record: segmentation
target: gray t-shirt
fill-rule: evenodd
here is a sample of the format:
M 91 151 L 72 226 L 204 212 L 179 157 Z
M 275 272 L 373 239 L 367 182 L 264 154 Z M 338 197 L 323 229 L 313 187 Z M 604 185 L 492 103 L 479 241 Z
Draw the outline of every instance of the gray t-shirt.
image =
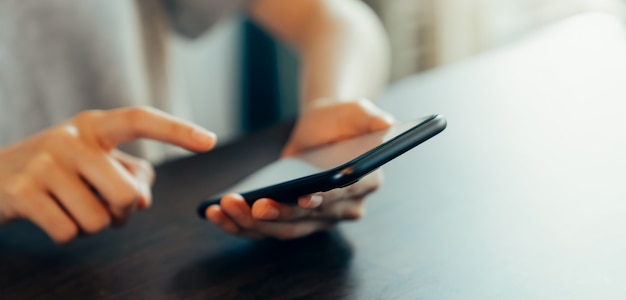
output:
M 150 93 L 151 82 L 147 76 L 145 58 L 147 52 L 142 41 L 145 33 L 141 28 L 142 21 L 139 12 L 142 6 L 133 1 L 89 0 L 2 0 L 0 4 L 0 147 L 16 142 L 87 109 L 105 109 L 136 105 L 152 105 L 167 110 L 167 103 L 154 103 Z M 196 36 L 215 23 L 218 18 L 234 12 L 244 6 L 248 0 L 165 0 L 157 3 L 170 14 L 165 18 L 177 31 L 191 37 Z M 152 159 L 158 159 L 159 154 L 153 154 Z M 130 152 L 140 152 L 144 150 L 135 149 Z

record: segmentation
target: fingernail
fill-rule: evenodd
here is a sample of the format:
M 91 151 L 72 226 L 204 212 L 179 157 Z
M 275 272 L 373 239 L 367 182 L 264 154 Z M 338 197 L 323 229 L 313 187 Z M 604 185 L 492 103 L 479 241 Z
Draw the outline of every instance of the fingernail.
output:
M 142 209 L 146 209 L 151 207 L 152 205 L 152 197 L 151 188 L 150 186 L 146 184 L 147 185 L 142 185 L 142 190 L 141 194 L 143 199 L 143 207 L 140 208 Z
M 265 209 L 261 215 L 263 220 L 272 220 L 278 218 L 280 213 L 278 209 L 270 205 L 267 205 Z
M 237 194 L 228 194 L 223 198 L 221 199 L 229 198 L 233 200 L 226 199 L 226 201 L 232 202 L 230 203 L 232 204 L 227 204 L 228 209 L 226 210 L 227 214 L 234 218 L 236 218 L 243 215 L 244 214 L 244 210 L 239 206 L 242 205 L 247 205 L 244 199 L 241 195 Z
M 223 220 L 220 218 L 216 218 L 215 220 L 210 217 L 210 210 L 219 211 L 220 209 L 218 205 L 210 205 L 205 211 L 205 215 L 207 219 L 214 221 L 218 225 L 223 223 Z
M 195 128 L 192 133 L 191 137 L 193 141 L 199 145 L 204 146 L 206 147 L 211 146 L 215 143 L 216 139 L 216 135 L 213 133 L 201 128 Z
M 323 201 L 323 196 L 318 194 L 314 194 L 316 195 L 312 195 L 309 199 L 309 202 L 307 203 L 307 207 L 312 208 L 313 208 L 317 207 L 321 205 Z

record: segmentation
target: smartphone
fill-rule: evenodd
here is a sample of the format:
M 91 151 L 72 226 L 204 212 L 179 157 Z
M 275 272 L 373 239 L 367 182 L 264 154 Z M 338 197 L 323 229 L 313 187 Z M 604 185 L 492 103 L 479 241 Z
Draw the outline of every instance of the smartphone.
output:
M 308 194 L 327 191 L 332 189 L 345 187 L 354 183 L 383 165 L 441 132 L 446 128 L 446 119 L 440 115 L 432 115 L 413 121 L 396 124 L 385 130 L 374 132 L 310 150 L 296 156 L 284 158 L 257 172 L 237 185 L 231 188 L 232 192 L 240 193 L 248 204 L 252 205 L 258 198 L 270 198 L 278 202 L 290 204 L 296 204 L 299 197 Z M 210 205 L 219 204 L 221 197 L 226 193 L 221 193 L 216 196 L 202 201 L 198 208 L 198 214 L 204 219 L 206 210 Z

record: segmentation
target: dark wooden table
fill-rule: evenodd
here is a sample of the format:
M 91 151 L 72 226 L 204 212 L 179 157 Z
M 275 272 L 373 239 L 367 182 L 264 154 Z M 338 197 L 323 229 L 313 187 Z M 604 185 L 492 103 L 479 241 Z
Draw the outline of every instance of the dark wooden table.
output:
M 39 230 L 24 222 L 0 229 L 0 299 L 85 299 L 90 298 L 153 299 L 479 299 L 626 299 L 626 35 L 621 23 L 603 15 L 587 15 L 566 20 L 501 49 L 400 82 L 389 90 L 381 104 L 403 121 L 432 113 L 443 113 L 450 125 L 442 134 L 385 167 L 386 181 L 382 189 L 368 199 L 368 215 L 360 222 L 342 224 L 337 230 L 290 242 L 252 242 L 225 235 L 194 215 L 198 198 L 219 191 L 275 159 L 289 129 L 284 125 L 202 155 L 160 165 L 155 189 L 156 201 L 153 209 L 137 215 L 124 229 L 107 231 L 60 248 L 53 246 Z

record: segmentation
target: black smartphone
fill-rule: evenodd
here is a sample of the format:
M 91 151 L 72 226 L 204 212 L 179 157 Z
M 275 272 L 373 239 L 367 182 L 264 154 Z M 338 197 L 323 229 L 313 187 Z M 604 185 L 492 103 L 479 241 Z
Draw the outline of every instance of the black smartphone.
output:
M 314 149 L 296 156 L 281 159 L 267 169 L 252 177 L 244 180 L 244 184 L 232 188 L 233 192 L 239 192 L 248 204 L 252 205 L 258 198 L 269 198 L 282 203 L 295 204 L 300 196 L 318 192 L 322 192 L 351 185 L 381 166 L 436 135 L 445 129 L 447 123 L 444 117 L 440 115 L 432 115 L 410 122 L 396 124 L 385 130 L 374 132 Z M 218 196 L 204 200 L 198 207 L 198 214 L 204 219 L 206 209 L 210 206 L 219 203 L 223 193 Z

